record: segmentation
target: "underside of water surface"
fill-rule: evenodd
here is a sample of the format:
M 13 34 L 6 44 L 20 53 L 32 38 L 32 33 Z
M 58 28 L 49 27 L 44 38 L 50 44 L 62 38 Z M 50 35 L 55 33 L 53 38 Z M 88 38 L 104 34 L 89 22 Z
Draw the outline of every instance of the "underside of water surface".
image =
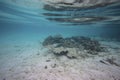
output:
M 72 0 L 69 1 L 65 0 L 54 0 L 56 1 L 48 0 L 21 0 L 23 1 L 15 0 L 1 0 L 0 3 L 0 15 L 1 31 L 4 25 L 6 28 L 6 26 L 13 25 L 11 28 L 17 25 L 20 27 L 14 27 L 17 28 L 17 29 L 22 27 L 23 30 L 27 29 L 27 27 L 33 28 L 33 33 L 36 33 L 35 29 L 39 30 L 41 33 L 44 30 L 43 36 L 45 34 L 51 33 L 51 35 L 56 34 L 72 35 L 94 36 L 101 37 L 114 38 L 118 38 L 119 40 L 120 27 L 119 29 L 120 21 L 120 5 L 119 0 L 102 1 L 94 0 L 87 0 L 81 1 L 83 0 L 78 1 Z M 28 32 L 30 31 L 29 29 Z

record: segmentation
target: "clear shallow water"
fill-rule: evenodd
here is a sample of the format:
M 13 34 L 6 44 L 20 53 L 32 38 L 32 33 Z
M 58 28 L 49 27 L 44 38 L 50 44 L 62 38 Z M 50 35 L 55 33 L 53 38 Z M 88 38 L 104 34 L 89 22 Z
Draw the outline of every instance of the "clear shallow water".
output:
M 24 3 L 24 0 L 23 0 L 20 2 L 15 1 L 11 2 L 11 0 L 7 1 L 8 0 L 3 1 L 1 0 L 0 3 L 0 41 L 2 44 L 12 42 L 16 43 L 21 42 L 35 42 L 41 40 L 42 42 L 44 38 L 50 35 L 62 34 L 64 36 L 81 36 L 98 37 L 102 37 L 108 39 L 115 39 L 120 40 L 120 35 L 119 37 L 120 31 L 120 7 L 119 3 L 102 7 L 92 8 L 85 9 L 65 10 L 59 11 L 54 10 L 50 11 L 50 10 L 43 9 L 43 4 L 39 3 L 36 2 L 37 5 L 31 5 L 31 3 L 27 3 L 27 0 L 26 1 L 26 3 Z

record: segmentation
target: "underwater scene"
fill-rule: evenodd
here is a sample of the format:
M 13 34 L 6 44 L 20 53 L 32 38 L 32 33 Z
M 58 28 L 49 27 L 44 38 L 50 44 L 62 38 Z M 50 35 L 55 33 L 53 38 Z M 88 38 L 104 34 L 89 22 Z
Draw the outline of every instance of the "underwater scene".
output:
M 120 80 L 120 0 L 0 0 L 0 80 Z

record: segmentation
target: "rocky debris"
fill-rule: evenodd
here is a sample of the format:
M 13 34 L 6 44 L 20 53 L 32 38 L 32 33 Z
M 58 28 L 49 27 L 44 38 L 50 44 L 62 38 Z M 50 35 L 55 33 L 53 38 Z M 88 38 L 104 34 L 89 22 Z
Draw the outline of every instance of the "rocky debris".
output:
M 7 80 L 5 78 L 2 80 Z
M 101 63 L 108 65 L 111 65 L 109 64 L 114 65 L 120 67 L 120 63 L 119 65 L 116 61 L 116 57 L 115 59 L 113 56 L 110 58 L 108 58 L 104 60 L 100 60 Z
M 52 50 L 54 54 L 58 56 L 67 55 L 68 51 L 68 50 L 62 47 L 57 47 L 59 48 L 53 48 L 53 50 Z
M 50 62 L 52 60 L 46 60 L 46 62 Z
M 69 51 L 69 55 L 68 53 L 67 56 L 69 59 L 75 59 L 79 56 L 78 49 L 76 48 L 67 48 L 67 50 Z
M 62 39 L 63 41 L 63 37 L 60 35 L 55 35 L 57 36 L 52 37 L 54 36 L 48 36 L 44 41 L 42 44 L 43 44 L 43 46 L 53 45 L 54 44 L 58 44 L 63 42 Z
M 43 68 L 47 69 L 49 67 L 46 66 Z
M 79 56 L 82 56 L 87 54 L 96 55 L 100 52 L 106 51 L 105 50 L 105 48 L 100 46 L 102 45 L 96 40 L 92 40 L 91 38 L 80 36 L 76 36 L 65 38 L 64 39 L 61 35 L 57 35 L 55 36 L 49 36 L 42 42 L 44 43 L 42 43 L 44 47 L 46 47 L 53 53 L 57 56 L 65 56 L 69 58 L 70 59 L 75 59 Z
M 57 56 L 65 56 L 69 58 L 70 59 L 76 59 L 78 55 L 77 50 L 77 48 L 68 48 L 60 47 L 56 47 L 58 48 L 55 48 L 51 51 Z
M 104 64 L 109 65 L 103 60 L 98 61 Z
M 112 65 L 114 65 L 120 67 L 120 65 L 114 61 L 116 60 L 116 59 L 112 57 L 113 58 L 107 58 L 106 61 L 107 62 Z
M 56 68 L 57 64 L 52 64 L 51 66 L 52 68 Z

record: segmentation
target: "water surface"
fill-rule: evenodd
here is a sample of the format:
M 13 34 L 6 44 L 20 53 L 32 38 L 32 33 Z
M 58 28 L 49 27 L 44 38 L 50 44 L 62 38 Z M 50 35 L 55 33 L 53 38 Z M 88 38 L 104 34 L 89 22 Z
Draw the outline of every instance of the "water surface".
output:
M 120 4 L 118 3 L 100 7 L 99 6 L 92 8 L 75 9 L 71 8 L 66 8 L 63 10 L 57 10 L 53 8 L 52 9 L 52 10 L 48 8 L 46 9 L 44 4 L 40 2 L 38 4 L 37 0 L 30 2 L 26 0 L 19 1 L 15 0 L 8 0 L 10 1 L 4 0 L 6 1 L 1 0 L 0 3 L 0 41 L 3 43 L 15 42 L 18 43 L 17 41 L 22 42 L 26 41 L 29 42 L 34 42 L 39 40 L 43 41 L 44 38 L 50 35 L 53 35 L 60 34 L 64 36 L 83 36 L 96 37 L 100 37 L 108 39 L 112 39 L 120 40 L 120 35 L 119 37 L 120 31 Z

